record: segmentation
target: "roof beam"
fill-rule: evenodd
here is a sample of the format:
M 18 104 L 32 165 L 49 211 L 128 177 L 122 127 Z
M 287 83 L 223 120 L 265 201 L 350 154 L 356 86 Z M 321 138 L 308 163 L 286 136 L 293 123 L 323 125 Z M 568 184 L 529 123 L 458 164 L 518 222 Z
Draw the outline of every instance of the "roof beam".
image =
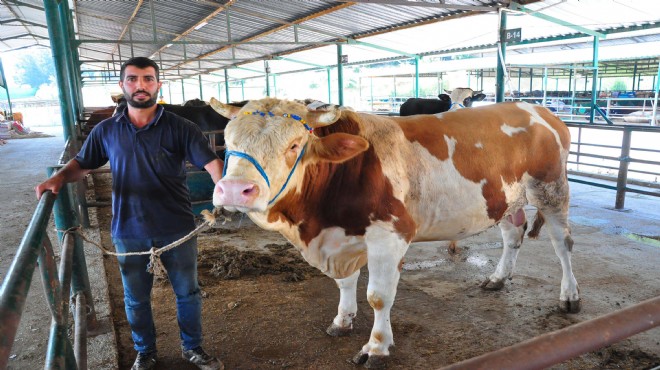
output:
M 531 10 L 515 2 L 511 2 L 509 8 L 509 9 L 521 12 L 547 21 L 567 27 L 575 30 L 579 32 L 603 39 L 607 36 L 603 33 L 597 32 L 581 26 L 570 23 L 560 19 Z
M 412 1 L 406 0 L 336 0 L 339 2 L 348 2 L 348 1 L 365 4 L 393 5 L 396 6 L 409 6 L 426 7 L 472 11 L 483 11 L 488 12 L 497 10 L 500 6 L 493 7 L 475 6 L 468 5 L 448 4 L 443 1 L 441 2 Z
M 183 32 L 175 37 L 170 41 L 166 44 L 171 44 L 182 39 L 192 32 L 196 30 L 202 26 L 206 24 L 212 19 L 216 17 L 219 14 L 224 11 L 236 1 L 234 0 L 230 0 L 225 4 L 220 6 L 214 11 L 209 15 L 205 17 Z M 169 46 L 163 46 L 154 52 L 159 53 Z
M 143 4 L 144 0 L 139 0 L 135 7 L 134 11 L 133 12 L 124 26 L 124 27 L 118 39 L 122 40 L 126 33 L 129 29 L 131 27 L 131 23 L 133 22 L 139 11 L 139 10 Z M 118 48 L 120 44 L 118 42 L 113 48 L 111 54 L 112 56 Z
M 7 3 L 18 6 L 30 8 L 38 10 L 44 11 L 44 7 L 36 6 L 38 5 L 31 4 L 16 0 L 5 0 Z
M 269 19 L 283 24 L 266 31 L 244 39 L 238 42 L 227 43 L 226 45 L 210 52 L 200 55 L 195 58 L 185 61 L 170 68 L 175 68 L 193 61 L 197 61 L 209 56 L 226 50 L 232 46 L 238 44 L 242 44 L 277 32 L 309 20 L 314 19 L 332 12 L 354 5 L 354 3 L 344 3 L 307 16 L 303 17 L 292 22 L 287 22 L 279 20 Z M 230 10 L 238 12 L 245 13 L 248 12 L 231 6 Z M 251 14 L 256 16 L 256 14 Z M 266 17 L 261 16 L 262 18 Z
M 5 24 L 13 23 L 15 22 L 23 24 L 21 25 L 26 25 L 26 24 L 31 26 L 38 27 L 47 28 L 47 26 L 45 25 L 17 18 L 13 18 L 15 19 L 0 20 L 0 25 Z

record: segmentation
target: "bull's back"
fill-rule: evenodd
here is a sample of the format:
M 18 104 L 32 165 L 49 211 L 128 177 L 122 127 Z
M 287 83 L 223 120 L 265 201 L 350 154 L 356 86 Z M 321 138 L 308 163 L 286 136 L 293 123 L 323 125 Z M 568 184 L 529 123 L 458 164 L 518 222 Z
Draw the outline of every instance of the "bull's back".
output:
M 492 225 L 504 216 L 509 208 L 523 201 L 525 188 L 531 181 L 552 182 L 565 178 L 565 161 L 570 142 L 569 132 L 565 124 L 545 108 L 524 103 L 505 103 L 449 112 L 434 116 L 420 116 L 395 118 L 408 147 L 404 154 L 403 176 L 408 178 L 407 189 L 403 189 L 406 207 L 418 225 L 418 239 L 451 239 L 470 235 Z

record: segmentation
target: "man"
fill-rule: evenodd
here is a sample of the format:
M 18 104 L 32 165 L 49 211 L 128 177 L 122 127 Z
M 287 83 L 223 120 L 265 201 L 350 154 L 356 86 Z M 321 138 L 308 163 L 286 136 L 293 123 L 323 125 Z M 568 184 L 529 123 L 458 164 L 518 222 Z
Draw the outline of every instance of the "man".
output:
M 57 193 L 64 183 L 79 181 L 92 170 L 110 162 L 113 198 L 112 239 L 118 253 L 147 251 L 154 247 L 163 247 L 179 239 L 194 229 L 194 218 L 186 181 L 185 160 L 208 170 L 215 184 L 221 177 L 223 164 L 209 147 L 208 142 L 195 124 L 164 110 L 156 101 L 161 84 L 158 65 L 146 57 L 134 57 L 122 64 L 119 84 L 128 103 L 127 107 L 117 115 L 101 122 L 94 128 L 78 154 L 52 177 L 35 188 L 38 199 L 47 190 Z M 197 239 L 193 239 L 163 254 L 161 258 L 176 296 L 177 316 L 182 344 L 182 357 L 202 369 L 223 369 L 223 363 L 202 350 L 201 313 L 201 298 L 197 278 Z M 124 290 L 127 319 L 131 327 L 134 346 L 138 353 L 132 370 L 153 369 L 157 361 L 156 336 L 151 307 L 151 292 L 153 276 L 147 272 L 149 255 L 118 257 Z

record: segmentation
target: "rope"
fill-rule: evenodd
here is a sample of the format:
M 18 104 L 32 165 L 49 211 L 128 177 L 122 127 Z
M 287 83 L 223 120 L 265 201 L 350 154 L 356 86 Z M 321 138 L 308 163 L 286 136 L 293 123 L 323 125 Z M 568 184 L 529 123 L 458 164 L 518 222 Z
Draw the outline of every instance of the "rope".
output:
M 152 247 L 149 251 L 136 252 L 118 253 L 107 249 L 98 243 L 86 237 L 80 230 L 82 227 L 78 225 L 63 231 L 62 239 L 68 234 L 76 233 L 85 241 L 97 247 L 103 254 L 117 256 L 127 256 L 150 255 L 150 261 L 146 268 L 148 272 L 158 277 L 163 278 L 166 276 L 167 272 L 160 259 L 160 255 L 170 250 L 179 246 L 189 240 L 204 229 L 216 224 L 216 215 L 218 215 L 218 209 L 214 209 L 213 214 L 207 210 L 203 210 L 201 213 L 205 221 L 192 231 L 183 237 L 166 246 L 159 248 Z M 224 214 L 225 222 L 230 219 Z

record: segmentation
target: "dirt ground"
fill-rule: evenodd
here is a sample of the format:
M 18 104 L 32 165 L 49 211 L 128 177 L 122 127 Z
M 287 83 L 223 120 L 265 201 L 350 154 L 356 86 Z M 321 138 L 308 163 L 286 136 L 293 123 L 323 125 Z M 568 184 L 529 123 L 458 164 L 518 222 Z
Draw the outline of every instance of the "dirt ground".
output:
M 587 201 L 582 205 L 573 205 L 574 271 L 581 290 L 583 309 L 580 314 L 563 314 L 557 309 L 561 272 L 559 261 L 543 231 L 539 240 L 526 240 L 521 250 L 515 275 L 500 292 L 485 292 L 478 285 L 493 271 L 501 253 L 501 241 L 498 228 L 460 242 L 460 254 L 448 255 L 445 242 L 412 244 L 407 256 L 392 313 L 392 324 L 396 346 L 391 351 L 390 369 L 423 369 L 438 368 L 621 309 L 660 294 L 660 251 L 657 246 L 636 241 L 623 232 L 603 234 L 604 228 L 588 224 L 594 220 L 587 212 L 594 204 Z M 367 270 L 363 268 L 358 287 L 358 313 L 351 336 L 339 338 L 329 337 L 324 331 L 336 314 L 339 293 L 334 281 L 308 266 L 291 245 L 278 234 L 261 230 L 246 217 L 235 215 L 232 221 L 209 230 L 199 237 L 199 278 L 203 291 L 203 323 L 206 349 L 220 357 L 228 369 L 354 369 L 351 359 L 369 338 L 373 314 L 366 300 Z M 660 329 L 655 329 L 616 344 L 557 365 L 552 369 L 650 369 L 660 364 Z M 176 323 L 174 297 L 168 281 L 156 281 L 153 296 L 154 313 L 158 335 L 159 359 L 158 369 L 193 369 L 180 358 L 178 327 Z M 106 260 L 121 369 L 129 369 L 135 355 L 124 312 L 121 282 L 114 257 Z M 99 209 L 99 223 L 102 231 L 109 229 L 110 209 Z M 99 178 L 97 182 L 101 200 L 106 200 L 108 180 Z M 653 233 L 657 233 L 657 220 L 640 211 Z M 596 207 L 599 214 L 608 210 L 604 207 Z M 110 243 L 106 231 L 101 240 Z

